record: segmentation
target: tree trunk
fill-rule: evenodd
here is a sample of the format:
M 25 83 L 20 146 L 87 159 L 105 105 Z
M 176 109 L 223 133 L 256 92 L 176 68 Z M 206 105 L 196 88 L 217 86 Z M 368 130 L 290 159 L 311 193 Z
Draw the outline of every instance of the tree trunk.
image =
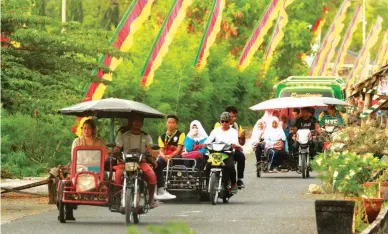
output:
M 54 177 L 50 179 L 48 185 L 48 189 L 49 199 L 48 204 L 56 204 L 57 190 L 57 186 L 59 179 L 56 177 Z

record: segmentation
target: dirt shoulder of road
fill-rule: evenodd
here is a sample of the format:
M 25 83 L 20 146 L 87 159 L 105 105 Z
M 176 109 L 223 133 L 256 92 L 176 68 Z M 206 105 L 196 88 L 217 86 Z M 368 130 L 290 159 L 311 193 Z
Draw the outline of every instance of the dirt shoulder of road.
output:
M 7 223 L 19 218 L 26 216 L 48 211 L 53 209 L 57 209 L 55 205 L 48 205 L 48 196 L 42 196 L 40 197 L 32 195 L 20 194 L 14 193 L 9 193 L 1 195 L 1 224 Z

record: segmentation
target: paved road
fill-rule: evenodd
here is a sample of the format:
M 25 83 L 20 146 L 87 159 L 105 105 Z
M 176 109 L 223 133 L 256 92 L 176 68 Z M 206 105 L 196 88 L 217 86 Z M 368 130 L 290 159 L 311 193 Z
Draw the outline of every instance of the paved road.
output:
M 213 206 L 209 203 L 199 203 L 187 200 L 164 203 L 141 218 L 140 230 L 146 230 L 148 224 L 159 225 L 168 222 L 184 222 L 197 233 L 263 233 L 267 234 L 272 233 L 278 233 L 307 234 L 316 233 L 314 202 L 311 196 L 304 195 L 307 191 L 308 185 L 312 183 L 319 183 L 312 173 L 313 178 L 302 180 L 300 175 L 293 172 L 273 174 L 265 174 L 263 178 L 256 178 L 253 165 L 253 158 L 247 160 L 246 178 L 245 182 L 247 187 L 232 198 L 228 204 L 220 204 Z M 123 215 L 109 212 L 106 208 L 90 207 L 85 206 L 78 209 L 75 214 L 77 221 L 72 223 L 60 224 L 57 220 L 57 211 L 53 210 L 36 215 L 24 217 L 1 226 L 2 233 L 16 234 L 21 233 L 94 233 L 127 233 Z

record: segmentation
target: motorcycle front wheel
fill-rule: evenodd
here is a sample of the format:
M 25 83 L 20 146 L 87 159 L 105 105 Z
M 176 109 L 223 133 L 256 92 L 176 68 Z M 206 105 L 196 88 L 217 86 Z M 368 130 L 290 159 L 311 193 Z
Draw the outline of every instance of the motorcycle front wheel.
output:
M 218 191 L 219 179 L 219 175 L 217 173 L 213 173 L 210 178 L 209 182 L 210 194 L 210 198 L 213 206 L 217 204 L 218 196 Z
M 305 179 L 306 177 L 307 166 L 306 165 L 306 155 L 307 154 L 303 153 L 301 155 L 301 168 L 302 178 Z
M 136 192 L 137 192 L 135 188 L 133 186 L 132 188 L 128 188 L 125 195 L 125 207 L 126 223 L 127 225 L 131 223 L 132 221 L 134 224 L 138 224 L 139 222 L 140 216 L 137 211 L 137 206 L 138 202 L 134 199 L 138 200 L 135 196 Z

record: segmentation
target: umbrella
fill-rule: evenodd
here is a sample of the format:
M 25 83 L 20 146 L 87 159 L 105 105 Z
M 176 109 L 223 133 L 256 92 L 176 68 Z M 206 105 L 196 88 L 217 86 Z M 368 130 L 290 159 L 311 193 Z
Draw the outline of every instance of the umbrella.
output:
M 268 100 L 267 100 L 249 108 L 249 109 L 254 110 L 261 110 L 280 109 L 294 108 L 313 107 L 323 107 L 328 106 L 325 104 L 320 100 L 301 98 L 284 97 L 282 98 L 276 98 Z
M 336 98 L 326 97 L 306 97 L 302 99 L 312 100 L 315 100 L 320 101 L 325 104 L 328 105 L 338 105 L 345 106 L 349 104 L 347 103 L 346 102 Z
M 126 118 L 130 117 L 134 113 L 139 114 L 144 117 L 153 118 L 163 118 L 166 116 L 157 110 L 145 104 L 137 102 L 131 100 L 127 100 L 114 98 L 103 99 L 84 102 L 61 109 L 59 112 L 65 115 L 73 115 L 81 117 L 94 116 L 98 118 Z

